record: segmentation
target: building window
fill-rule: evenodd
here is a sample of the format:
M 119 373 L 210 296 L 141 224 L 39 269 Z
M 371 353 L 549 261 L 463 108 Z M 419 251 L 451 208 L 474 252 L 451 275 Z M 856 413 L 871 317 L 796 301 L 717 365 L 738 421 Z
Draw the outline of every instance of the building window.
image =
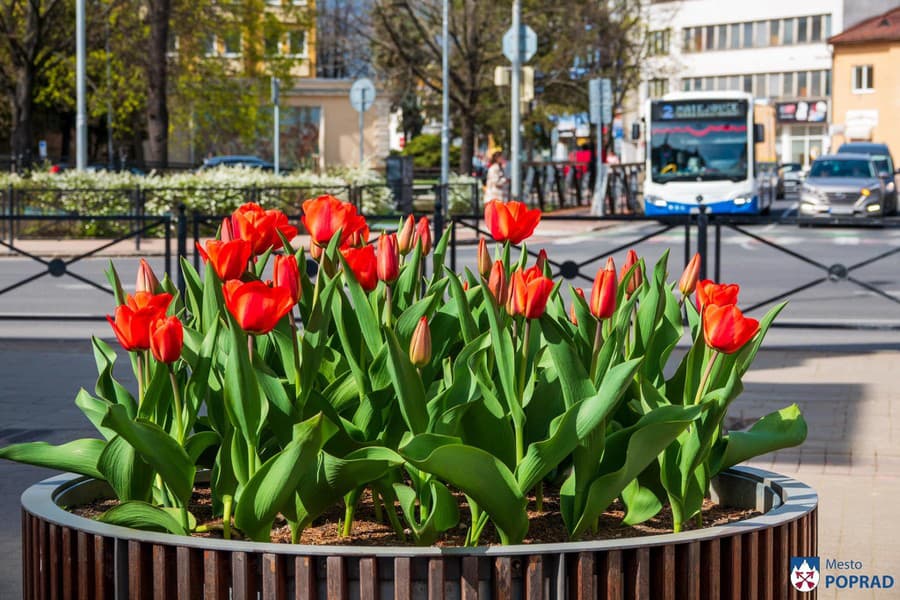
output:
M 649 52 L 650 56 L 665 55 L 669 54 L 670 30 L 664 30 L 652 31 L 649 35 Z
M 648 93 L 651 98 L 659 98 L 668 93 L 668 89 L 669 83 L 668 79 L 651 79 L 648 83 Z
M 768 93 L 770 97 L 781 97 L 781 78 L 780 74 L 775 74 L 769 74 L 768 79 Z
M 687 78 L 683 79 L 682 80 L 682 91 L 690 91 L 691 89 L 691 80 Z
M 808 21 L 806 17 L 802 17 L 797 20 L 797 43 L 805 43 L 808 41 L 807 38 L 808 31 L 807 26 L 807 21 Z
M 786 45 L 790 45 L 794 44 L 794 29 L 795 19 L 785 19 L 783 22 L 782 44 Z
M 749 93 L 753 94 L 753 77 L 750 75 L 744 75 L 743 78 L 743 91 Z
M 743 29 L 742 48 L 751 48 L 753 45 L 753 23 L 748 22 L 743 24 Z
M 693 27 L 684 29 L 684 52 L 698 52 L 703 50 L 703 32 L 702 28 Z
M 215 56 L 217 53 L 217 41 L 215 35 L 207 35 L 204 37 L 203 44 L 204 52 L 206 56 Z
M 754 77 L 754 87 L 753 92 L 754 96 L 760 98 L 764 98 L 767 96 L 766 85 L 766 74 L 756 74 Z
M 741 24 L 737 23 L 731 25 L 730 30 L 730 49 L 736 49 L 740 48 L 740 44 L 741 38 L 740 34 L 741 32 Z
M 769 22 L 770 26 L 770 45 L 775 46 L 780 45 L 781 41 L 779 30 L 780 20 L 772 20 Z
M 264 51 L 266 56 L 274 56 L 280 54 L 281 50 L 280 37 L 280 33 L 277 29 L 270 27 L 266 32 L 264 40 Z
M 223 56 L 228 57 L 236 57 L 241 55 L 241 36 L 240 32 L 229 32 L 222 36 L 223 48 Z
M 796 95 L 794 84 L 794 72 L 787 72 L 782 74 L 782 95 L 786 97 L 792 97 Z
M 717 28 L 717 49 L 722 50 L 727 49 L 727 37 L 728 29 L 727 25 L 719 25 Z
M 826 39 L 831 36 L 831 14 L 824 16 L 825 21 L 824 36 Z
M 696 91 L 701 91 L 703 88 L 702 83 L 703 85 L 703 80 L 700 78 L 693 78 L 693 90 Z
M 293 30 L 288 33 L 288 41 L 289 55 L 297 57 L 303 57 L 307 56 L 307 51 L 306 32 L 301 30 Z
M 829 70 L 824 71 L 825 76 L 824 78 L 825 82 L 825 86 L 824 95 L 829 97 L 831 94 L 831 71 Z
M 807 72 L 797 72 L 797 97 L 805 97 L 809 96 L 809 91 L 807 85 L 807 78 L 808 80 Z
M 754 24 L 755 28 L 755 40 L 754 47 L 766 47 L 768 44 L 768 23 L 765 21 L 759 21 Z
M 872 91 L 874 88 L 873 65 L 859 65 L 853 67 L 853 92 L 861 92 Z
M 714 50 L 714 40 L 715 26 L 707 26 L 705 29 L 705 50 Z
M 822 76 L 821 78 L 822 71 L 812 71 L 810 75 L 810 96 L 822 96 L 821 84 Z
M 818 42 L 822 40 L 822 16 L 814 16 L 810 18 L 812 22 L 811 29 L 811 34 L 810 41 L 814 42 Z

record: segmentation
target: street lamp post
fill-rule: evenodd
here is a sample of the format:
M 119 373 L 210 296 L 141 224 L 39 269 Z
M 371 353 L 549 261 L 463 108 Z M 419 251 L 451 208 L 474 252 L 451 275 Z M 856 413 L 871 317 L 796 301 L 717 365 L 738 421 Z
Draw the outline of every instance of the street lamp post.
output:
M 511 144 L 510 153 L 510 199 L 519 200 L 521 179 L 520 160 L 520 150 L 521 146 L 520 131 L 520 82 L 522 58 L 521 21 L 521 7 L 520 0 L 514 0 L 512 11 L 512 27 L 514 32 L 515 48 L 511 68 L 511 133 L 510 140 Z
M 76 0 L 76 168 L 80 171 L 86 168 L 87 139 L 86 122 L 86 94 L 85 85 L 86 51 L 85 28 L 85 0 Z
M 273 105 L 273 152 L 274 172 L 276 175 L 280 174 L 280 109 L 279 105 L 280 97 L 280 80 L 273 76 L 271 80 L 271 97 Z
M 449 90 L 449 0 L 443 0 L 442 13 L 442 114 L 441 137 L 441 191 L 439 195 L 442 203 L 438 210 L 443 210 L 446 206 L 449 194 L 449 145 L 450 141 Z

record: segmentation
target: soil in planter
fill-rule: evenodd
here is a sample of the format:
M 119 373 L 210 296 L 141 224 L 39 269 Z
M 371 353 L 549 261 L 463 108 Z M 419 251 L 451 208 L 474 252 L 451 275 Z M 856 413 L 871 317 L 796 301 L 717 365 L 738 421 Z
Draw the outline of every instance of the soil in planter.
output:
M 414 545 L 407 531 L 407 540 L 400 540 L 388 523 L 379 523 L 376 519 L 371 496 L 367 489 L 362 496 L 356 511 L 352 534 L 348 537 L 340 537 L 340 522 L 344 515 L 343 506 L 337 506 L 324 514 L 302 533 L 300 543 L 318 545 L 399 546 Z M 667 506 L 654 518 L 635 526 L 623 525 L 621 521 L 625 513 L 624 507 L 617 499 L 600 519 L 597 532 L 584 536 L 584 540 L 600 540 L 647 536 L 673 532 L 671 511 Z M 529 535 L 522 543 L 552 543 L 569 541 L 561 514 L 556 490 L 545 489 L 544 512 L 534 511 L 534 498 L 529 496 Z M 190 511 L 208 532 L 193 534 L 199 537 L 221 537 L 221 518 L 214 520 L 209 487 L 199 487 L 194 490 Z M 716 504 L 707 498 L 703 505 L 703 527 L 707 528 L 750 518 L 761 514 L 755 510 L 730 507 Z M 466 532 L 471 523 L 465 498 L 460 494 L 460 526 L 445 532 L 436 546 L 463 546 Z M 83 506 L 70 508 L 72 513 L 89 518 L 94 518 L 117 504 L 118 500 L 102 500 Z M 279 515 L 271 532 L 271 542 L 291 543 L 291 533 L 287 523 Z M 492 524 L 487 523 L 479 542 L 484 545 L 499 544 L 500 540 Z M 694 521 L 685 525 L 684 530 L 697 529 Z

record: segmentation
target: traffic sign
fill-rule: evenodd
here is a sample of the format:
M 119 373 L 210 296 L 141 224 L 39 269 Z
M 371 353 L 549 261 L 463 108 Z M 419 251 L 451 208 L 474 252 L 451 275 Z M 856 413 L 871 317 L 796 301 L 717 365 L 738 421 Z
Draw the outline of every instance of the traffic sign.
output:
M 361 78 L 354 82 L 350 90 L 350 101 L 353 108 L 359 112 L 364 112 L 371 108 L 376 96 L 375 86 L 371 80 L 367 78 Z
M 590 119 L 592 123 L 611 123 L 612 119 L 612 106 L 613 102 L 612 98 L 611 81 L 607 78 L 589 79 L 589 107 Z
M 527 25 L 520 26 L 520 46 L 519 50 L 522 63 L 529 61 L 535 55 L 537 48 L 537 37 L 535 32 Z M 515 58 L 515 49 L 516 45 L 514 28 L 510 27 L 503 36 L 502 46 L 504 56 L 512 63 Z

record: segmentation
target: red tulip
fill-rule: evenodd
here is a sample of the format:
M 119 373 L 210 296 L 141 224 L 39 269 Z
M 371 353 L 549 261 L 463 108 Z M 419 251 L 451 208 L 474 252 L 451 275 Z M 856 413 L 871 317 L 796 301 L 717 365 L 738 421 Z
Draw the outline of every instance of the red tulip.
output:
M 705 341 L 708 346 L 723 353 L 728 354 L 736 352 L 755 336 L 759 328 L 759 322 L 755 319 L 745 317 L 735 305 L 725 305 L 721 306 L 710 304 L 703 309 L 703 328 Z
M 481 237 L 478 244 L 477 265 L 478 270 L 482 277 L 488 277 L 491 271 L 492 263 L 490 255 L 487 246 L 485 238 Z
M 685 268 L 679 281 L 679 289 L 684 297 L 692 294 L 697 287 L 700 265 L 700 257 L 699 253 L 695 253 L 688 264 Z
M 421 243 L 423 256 L 429 254 L 432 248 L 432 238 L 430 224 L 428 218 L 423 216 L 419 220 L 416 225 L 414 243 L 415 244 Z
M 363 216 L 359 215 L 355 206 L 328 195 L 324 195 L 317 198 L 304 201 L 302 205 L 303 214 L 302 223 L 309 233 L 313 244 L 323 247 L 327 246 L 337 232 L 341 232 L 339 246 L 346 246 L 350 240 L 359 234 L 360 239 L 364 230 L 366 241 L 368 237 L 368 227 Z
M 696 287 L 698 308 L 702 309 L 706 305 L 723 305 L 737 304 L 738 300 L 738 296 L 740 288 L 738 284 L 721 284 L 713 282 L 712 280 L 707 279 L 699 282 Z
M 545 249 L 541 249 L 538 255 L 535 266 L 542 275 L 545 271 L 545 268 L 548 262 L 548 257 Z
M 280 231 L 287 239 L 291 239 L 297 235 L 297 229 L 288 223 L 287 216 L 279 210 L 265 210 L 256 203 L 246 203 L 233 212 L 231 219 L 231 225 L 233 237 L 242 239 L 250 243 L 253 255 L 259 255 L 270 249 L 278 249 L 283 245 L 277 232 Z
M 416 231 L 414 218 L 412 214 L 409 214 L 397 234 L 398 238 L 398 246 L 400 254 L 405 256 L 413 250 L 415 243 L 415 235 Z
M 377 273 L 380 280 L 390 283 L 395 281 L 399 276 L 399 251 L 397 238 L 396 234 L 383 234 L 379 238 L 378 242 L 377 263 Z
M 245 283 L 238 280 L 228 280 L 223 287 L 223 292 L 226 308 L 244 331 L 254 334 L 265 334 L 272 330 L 277 324 L 293 308 L 294 303 L 289 290 L 282 287 L 271 287 L 260 281 L 252 281 Z
M 231 220 L 229 217 L 224 217 L 222 223 L 219 233 L 219 239 L 226 242 L 235 239 L 235 234 L 234 236 Z
M 290 255 L 276 255 L 274 260 L 273 269 L 273 286 L 289 290 L 294 305 L 298 302 L 301 296 L 302 290 L 300 283 L 300 275 L 298 262 L 294 256 Z
M 578 321 L 576 313 L 576 301 L 573 300 L 572 304 L 570 308 L 570 319 L 573 324 L 577 326 L 578 325 Z M 583 288 L 574 288 L 574 293 L 584 299 L 585 295 Z
M 238 279 L 244 274 L 253 251 L 251 244 L 243 239 L 234 239 L 230 241 L 212 240 L 207 241 L 205 250 L 197 242 L 197 248 L 204 261 L 211 263 L 220 280 L 225 281 L 232 279 Z
M 607 267 L 598 270 L 593 284 L 589 306 L 591 314 L 596 318 L 601 320 L 610 318 L 614 313 L 616 308 L 617 294 L 617 278 L 614 264 L 612 264 L 608 261 Z
M 155 320 L 150 327 L 150 350 L 157 361 L 168 364 L 175 362 L 181 355 L 183 344 L 183 325 L 175 315 Z
M 506 304 L 508 297 L 508 284 L 505 267 L 502 261 L 498 260 L 493 263 L 487 285 L 489 291 L 490 291 L 498 305 L 502 306 Z
M 372 291 L 376 287 L 378 282 L 377 261 L 374 247 L 369 244 L 361 248 L 347 248 L 341 251 L 356 280 L 366 292 Z
M 116 308 L 114 318 L 109 315 L 106 317 L 122 347 L 127 351 L 146 350 L 150 348 L 150 326 L 155 320 L 164 317 L 172 298 L 169 293 L 153 294 L 149 292 L 136 292 L 135 294 L 126 296 L 126 302 Z
M 554 282 L 540 273 L 534 266 L 524 271 L 518 270 L 512 274 L 509 290 L 509 297 L 507 301 L 507 310 L 510 315 L 522 315 L 529 319 L 539 318 L 544 313 L 548 299 L 554 288 Z
M 537 209 L 528 210 L 525 204 L 517 201 L 511 201 L 506 203 L 492 201 L 485 204 L 485 221 L 494 239 L 499 242 L 504 242 L 508 241 L 514 244 L 518 244 L 532 235 L 541 218 L 541 211 Z
M 629 297 L 640 287 L 643 282 L 643 274 L 636 254 L 634 250 L 629 250 L 626 256 L 626 260 L 620 273 L 619 284 L 624 286 Z M 635 265 L 637 265 L 626 283 L 624 280 L 628 271 Z
M 137 275 L 135 287 L 135 292 L 146 292 L 155 293 L 160 286 L 160 283 L 152 269 L 145 259 L 141 258 Z
M 426 316 L 422 316 L 419 321 L 413 333 L 410 344 L 409 353 L 409 357 L 414 366 L 421 368 L 426 365 L 431 361 L 432 353 L 432 344 L 430 328 Z

